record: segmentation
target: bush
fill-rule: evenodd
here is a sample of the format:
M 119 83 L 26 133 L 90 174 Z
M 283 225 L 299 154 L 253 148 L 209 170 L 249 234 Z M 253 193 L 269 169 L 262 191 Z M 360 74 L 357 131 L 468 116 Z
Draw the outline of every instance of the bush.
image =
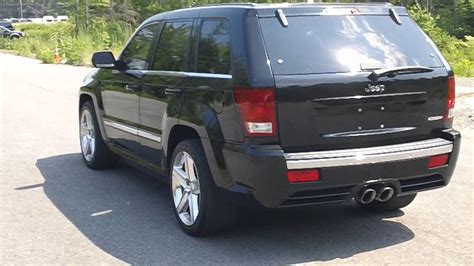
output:
M 425 32 L 433 40 L 453 69 L 453 70 L 457 76 L 463 76 L 470 77 L 474 76 L 474 37 L 465 36 L 466 41 L 460 40 L 450 35 L 444 30 L 437 26 L 437 20 L 440 18 L 432 16 L 426 9 L 422 8 L 418 5 L 414 5 L 409 8 L 410 15 Z
M 2 38 L 0 41 L 0 49 L 13 50 L 20 56 L 36 57 L 44 63 L 54 63 L 54 55 L 57 48 L 62 62 L 74 65 L 86 65 L 90 64 L 91 55 L 94 51 L 105 50 L 119 51 L 133 31 L 132 27 L 115 22 L 107 22 L 104 20 L 94 20 L 88 29 L 80 29 L 76 37 L 74 33 L 74 25 L 70 23 L 42 24 L 26 24 L 19 27 L 18 29 L 27 33 L 27 37 L 14 41 L 6 40 Z

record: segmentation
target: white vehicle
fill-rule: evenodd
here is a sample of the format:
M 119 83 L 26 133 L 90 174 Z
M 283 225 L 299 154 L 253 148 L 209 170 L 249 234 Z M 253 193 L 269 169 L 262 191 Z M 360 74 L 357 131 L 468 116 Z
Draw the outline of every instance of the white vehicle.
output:
M 54 17 L 52 16 L 43 16 L 43 23 L 50 23 L 55 21 Z
M 67 22 L 68 20 L 68 16 L 57 16 L 56 21 L 59 22 Z

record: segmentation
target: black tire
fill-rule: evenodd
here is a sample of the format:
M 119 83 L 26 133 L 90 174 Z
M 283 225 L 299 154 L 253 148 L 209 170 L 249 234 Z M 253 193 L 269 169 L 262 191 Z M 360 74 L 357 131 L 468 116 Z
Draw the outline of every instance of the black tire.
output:
M 366 209 L 371 211 L 382 212 L 394 211 L 398 210 L 407 206 L 414 201 L 415 198 L 417 194 L 415 193 L 416 194 L 412 194 L 401 196 L 397 196 L 386 202 L 381 202 L 375 201 L 369 204 L 363 204 L 359 203 L 359 205 Z
M 217 234 L 233 228 L 237 220 L 237 208 L 224 197 L 218 190 L 215 184 L 206 159 L 201 143 L 198 139 L 189 139 L 179 143 L 174 150 L 170 167 L 170 176 L 172 179 L 173 166 L 178 155 L 183 151 L 190 155 L 194 163 L 198 177 L 200 194 L 198 203 L 199 211 L 197 217 L 192 225 L 186 225 L 180 218 L 174 200 L 173 180 L 170 184 L 174 212 L 177 220 L 180 226 L 188 235 L 195 236 L 205 236 Z
M 82 152 L 82 156 L 85 163 L 89 168 L 97 170 L 102 169 L 106 169 L 115 166 L 119 158 L 116 154 L 110 151 L 110 150 L 102 138 L 98 124 L 94 107 L 93 103 L 90 101 L 84 103 L 81 107 L 79 115 L 79 125 L 81 133 L 81 120 L 84 112 L 89 112 L 91 115 L 93 126 L 93 133 L 95 137 L 94 146 L 94 151 L 92 156 L 86 159 L 86 155 Z M 80 137 L 81 149 L 83 152 L 82 137 L 80 133 Z
M 17 35 L 13 35 L 9 38 L 12 40 L 18 40 L 20 37 Z

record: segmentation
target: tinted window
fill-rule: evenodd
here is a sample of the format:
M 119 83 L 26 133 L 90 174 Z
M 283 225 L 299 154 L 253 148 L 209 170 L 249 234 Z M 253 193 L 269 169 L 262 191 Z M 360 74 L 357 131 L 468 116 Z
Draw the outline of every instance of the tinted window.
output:
M 204 21 L 202 24 L 198 49 L 197 72 L 206 73 L 229 74 L 231 66 L 230 51 L 230 36 L 228 23 L 224 20 L 213 20 L 209 21 Z
M 296 74 L 319 73 L 354 72 L 364 69 L 377 67 L 384 68 L 401 66 L 416 65 L 431 67 L 442 66 L 442 62 L 425 36 L 412 20 L 406 16 L 401 17 L 402 25 L 398 25 L 388 16 L 331 16 L 310 16 L 288 17 L 288 27 L 284 28 L 276 18 L 262 18 L 260 21 L 272 68 L 275 74 Z
M 172 22 L 166 23 L 163 29 L 158 45 L 153 66 L 153 70 L 180 71 L 185 71 L 187 63 L 188 54 L 190 43 L 190 36 L 192 28 L 192 22 L 188 21 L 186 22 Z
M 138 31 L 134 36 L 122 53 L 121 60 L 125 62 L 131 70 L 141 70 L 148 69 L 149 65 L 148 58 L 148 54 L 159 26 L 158 24 L 154 24 L 145 27 Z

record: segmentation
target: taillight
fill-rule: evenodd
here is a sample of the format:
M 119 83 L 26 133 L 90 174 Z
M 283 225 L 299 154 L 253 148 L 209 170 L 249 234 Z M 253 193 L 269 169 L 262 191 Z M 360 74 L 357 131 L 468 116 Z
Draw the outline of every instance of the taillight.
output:
M 448 78 L 448 91 L 447 108 L 445 116 L 445 121 L 450 122 L 452 122 L 454 116 L 455 98 L 455 78 L 456 77 L 452 76 Z
M 234 93 L 236 103 L 239 109 L 246 137 L 275 137 L 278 135 L 277 126 L 275 96 L 275 90 L 270 88 L 236 88 Z
M 431 169 L 441 167 L 447 165 L 449 160 L 449 154 L 442 154 L 444 155 L 439 155 L 431 157 L 429 162 L 428 164 L 428 168 Z
M 292 170 L 288 171 L 288 181 L 291 183 L 312 182 L 315 182 L 320 180 L 320 174 L 318 169 L 313 169 L 315 170 Z

